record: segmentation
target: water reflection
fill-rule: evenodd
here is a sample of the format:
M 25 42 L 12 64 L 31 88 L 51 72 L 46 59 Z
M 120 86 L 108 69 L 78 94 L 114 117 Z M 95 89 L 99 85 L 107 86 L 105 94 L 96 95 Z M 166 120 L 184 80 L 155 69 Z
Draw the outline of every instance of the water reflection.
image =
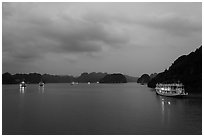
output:
M 18 106 L 18 113 L 16 113 L 17 120 L 18 118 L 19 120 L 19 125 L 23 125 L 24 121 L 25 107 L 25 103 L 26 95 L 25 97 L 26 93 L 25 95 L 27 89 L 25 88 L 27 87 L 20 87 L 19 101 Z
M 162 106 L 162 124 L 169 124 L 171 116 L 170 108 L 171 106 L 171 102 L 163 98 L 162 97 L 162 102 L 161 100 Z
M 161 118 L 162 125 L 167 125 L 167 127 L 170 123 L 172 119 L 170 118 L 172 118 L 173 108 L 177 104 L 177 100 L 174 98 L 168 97 L 157 95 L 157 98 L 159 102 L 161 107 L 161 111 L 162 119 Z
M 45 87 L 43 86 L 38 86 L 38 93 L 43 94 L 45 93 Z M 25 94 L 27 89 L 27 87 L 21 87 L 19 88 L 20 94 Z
M 44 86 L 39 86 L 38 90 L 40 94 L 44 94 L 45 91 Z
M 26 90 L 26 87 L 20 87 L 20 94 L 24 94 Z

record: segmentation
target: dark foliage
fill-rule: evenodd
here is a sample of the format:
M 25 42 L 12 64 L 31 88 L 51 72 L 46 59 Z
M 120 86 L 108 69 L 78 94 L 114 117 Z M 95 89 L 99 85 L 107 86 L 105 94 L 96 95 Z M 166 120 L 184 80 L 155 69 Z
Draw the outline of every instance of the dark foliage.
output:
M 118 74 L 108 74 L 98 82 L 102 83 L 127 83 L 127 80 L 125 76 L 121 74 L 117 73 Z
M 43 73 L 42 78 L 45 83 L 69 83 L 75 80 L 76 79 L 72 76 L 64 75 L 66 76 L 62 75 L 64 76 L 56 75 L 44 74 Z
M 202 90 L 202 46 L 194 52 L 192 52 L 188 55 L 184 55 L 178 58 L 169 68 L 169 69 L 161 73 L 160 73 L 149 82 L 148 85 L 149 87 L 154 88 L 156 85 L 156 83 L 171 83 L 180 81 L 181 82 L 184 84 L 186 90 L 196 92 L 201 92 Z
M 2 84 L 15 84 L 15 81 L 13 77 L 10 73 L 7 72 L 3 74 L 2 77 Z
M 35 73 L 23 74 L 19 74 L 11 75 L 11 74 L 7 72 L 8 73 L 4 73 L 2 76 L 2 83 L 5 84 L 16 84 L 22 82 L 20 81 L 25 81 L 27 83 L 38 83 L 40 82 L 42 77 L 41 78 L 41 74 Z
M 150 75 L 150 79 L 152 79 L 157 76 L 157 73 L 154 73 Z
M 147 74 L 143 74 L 137 81 L 137 83 L 143 83 L 141 84 L 148 83 L 150 80 L 150 76 Z
M 106 77 L 107 73 L 103 73 L 99 72 L 98 73 L 94 72 L 90 73 L 89 74 L 85 72 L 86 73 L 83 73 L 78 77 L 75 79 L 76 82 L 85 83 L 89 82 L 94 83 L 101 81 L 99 80 L 102 79 L 105 75 Z
M 2 83 L 5 84 L 17 84 L 21 82 L 21 81 L 25 81 L 27 83 L 31 83 L 35 84 L 41 82 L 39 81 L 43 81 L 45 83 L 57 83 L 72 82 L 74 78 L 73 76 L 61 76 L 45 74 L 43 75 L 37 73 L 21 74 L 17 74 L 11 75 L 11 74 L 7 72 L 2 75 Z

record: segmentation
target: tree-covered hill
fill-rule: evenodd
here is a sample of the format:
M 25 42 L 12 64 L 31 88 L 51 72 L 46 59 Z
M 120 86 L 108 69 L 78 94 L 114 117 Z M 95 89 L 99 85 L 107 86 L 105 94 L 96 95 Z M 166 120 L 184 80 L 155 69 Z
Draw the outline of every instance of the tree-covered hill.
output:
M 127 79 L 126 78 L 123 74 L 117 73 L 113 74 L 108 74 L 98 82 L 102 83 L 127 83 Z
M 171 83 L 180 81 L 181 82 L 184 84 L 185 88 L 188 92 L 201 92 L 202 90 L 202 46 L 199 48 L 195 50 L 197 51 L 193 52 L 192 52 L 188 55 L 184 55 L 178 58 L 169 68 L 170 69 L 163 71 L 165 72 L 160 73 L 149 82 L 148 85 L 149 87 L 154 88 L 156 85 L 156 83 Z

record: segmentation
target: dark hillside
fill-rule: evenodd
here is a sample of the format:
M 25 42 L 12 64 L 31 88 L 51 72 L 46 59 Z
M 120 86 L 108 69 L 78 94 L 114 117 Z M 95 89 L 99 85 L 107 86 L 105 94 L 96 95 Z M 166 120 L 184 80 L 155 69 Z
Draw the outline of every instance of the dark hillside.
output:
M 149 87 L 154 88 L 157 82 L 158 83 L 168 83 L 177 82 L 179 81 L 183 83 L 185 87 L 185 89 L 191 92 L 201 92 L 202 90 L 202 46 L 199 48 L 194 52 L 192 52 L 188 55 L 184 55 L 178 58 L 169 68 L 170 69 L 163 71 L 165 72 L 160 73 L 149 82 L 148 85 Z
M 126 77 L 122 74 L 116 73 L 118 74 L 108 74 L 103 78 L 100 80 L 100 83 L 127 83 L 127 81 Z

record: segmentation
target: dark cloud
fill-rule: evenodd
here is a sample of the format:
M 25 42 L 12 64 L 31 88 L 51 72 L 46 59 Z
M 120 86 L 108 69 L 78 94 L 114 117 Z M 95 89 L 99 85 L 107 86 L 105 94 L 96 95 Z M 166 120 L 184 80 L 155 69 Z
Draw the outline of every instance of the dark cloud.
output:
M 178 35 L 183 36 L 190 35 L 195 32 L 201 32 L 202 28 L 202 24 L 201 26 L 200 22 L 197 22 L 192 19 L 180 16 L 174 16 L 174 15 L 172 16 L 156 17 L 145 20 L 140 20 L 139 22 L 140 24 L 151 28 L 154 29 L 162 30 L 173 35 Z
M 190 35 L 195 32 L 201 32 L 202 28 L 202 25 L 199 20 L 191 16 L 184 16 L 171 13 L 172 14 L 166 13 L 168 14 L 164 13 L 160 15 L 149 15 L 149 14 L 142 16 L 127 16 L 123 17 L 119 15 L 115 16 L 111 15 L 105 15 L 101 13 L 89 13 L 91 14 L 86 14 L 85 19 L 90 20 L 94 22 L 105 24 L 110 24 L 114 22 L 118 22 L 122 24 L 137 25 L 138 25 L 151 28 L 152 29 L 158 30 L 162 30 L 173 35 L 178 35 L 183 36 L 181 35 L 187 36 L 185 35 Z M 201 18 L 201 14 L 199 18 L 200 20 Z
M 49 52 L 55 53 L 69 53 L 74 52 L 78 53 L 83 52 L 101 52 L 104 46 L 109 47 L 115 47 L 119 43 L 128 43 L 128 38 L 123 35 L 119 35 L 116 33 L 111 33 L 101 25 L 90 21 L 84 20 L 75 19 L 69 16 L 65 13 L 51 15 L 46 13 L 38 14 L 39 12 L 35 10 L 31 10 L 27 9 L 27 4 L 23 6 L 25 6 L 28 11 L 24 13 L 25 9 L 18 9 L 17 11 L 18 6 L 14 6 L 15 4 L 11 4 L 5 3 L 3 6 L 3 11 L 4 16 L 11 15 L 3 20 L 3 51 L 12 51 L 10 56 L 21 59 L 25 58 L 29 59 L 39 57 L 40 54 L 45 54 Z M 22 7 L 23 5 L 18 5 Z
M 57 42 L 58 43 L 56 47 L 64 50 L 67 52 L 97 52 L 101 51 L 103 46 L 107 46 L 111 47 L 119 43 L 128 43 L 128 38 L 124 36 L 126 35 L 121 36 L 117 34 L 112 34 L 107 31 L 109 30 L 105 30 L 101 25 L 90 22 L 82 22 L 78 21 L 74 22 L 72 20 L 71 24 L 68 20 L 63 20 L 62 26 L 61 26 L 57 24 L 53 24 L 46 28 L 42 28 L 41 32 L 44 37 L 49 38 Z

